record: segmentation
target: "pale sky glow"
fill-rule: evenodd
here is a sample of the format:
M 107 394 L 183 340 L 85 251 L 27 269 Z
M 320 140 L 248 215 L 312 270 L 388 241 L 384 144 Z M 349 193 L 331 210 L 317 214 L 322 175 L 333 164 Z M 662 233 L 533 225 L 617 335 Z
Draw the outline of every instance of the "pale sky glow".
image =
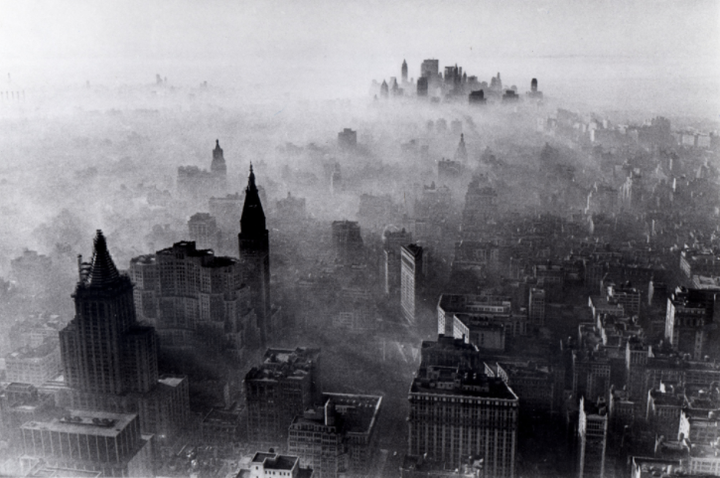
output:
M 672 89 L 686 78 L 706 83 L 711 91 L 720 91 L 720 1 L 558 1 L 538 2 L 493 0 L 467 1 L 238 1 L 71 1 L 31 1 L 0 3 L 0 72 L 11 72 L 14 80 L 22 84 L 104 82 L 127 83 L 153 81 L 156 72 L 169 76 L 176 84 L 194 84 L 203 80 L 226 85 L 261 85 L 284 91 L 324 83 L 318 94 L 365 94 L 370 80 L 399 75 L 399 64 L 407 58 L 411 76 L 416 76 L 423 58 L 439 58 L 442 66 L 456 63 L 485 80 L 502 67 L 511 81 L 525 82 L 531 75 L 553 80 L 568 78 L 576 82 L 601 76 L 612 79 L 652 78 Z

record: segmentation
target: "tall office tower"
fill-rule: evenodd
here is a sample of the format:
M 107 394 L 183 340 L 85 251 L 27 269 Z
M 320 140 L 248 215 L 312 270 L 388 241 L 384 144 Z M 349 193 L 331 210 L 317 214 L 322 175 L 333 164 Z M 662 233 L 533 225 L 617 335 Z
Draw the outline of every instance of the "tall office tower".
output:
M 404 59 L 401 68 L 401 80 L 403 85 L 407 83 L 408 75 L 408 68 L 407 64 L 405 60 Z
M 432 459 L 445 462 L 446 466 L 453 468 L 460 466 L 470 455 L 484 459 L 484 476 L 501 477 L 514 477 L 515 469 L 519 401 L 517 396 L 501 378 L 489 376 L 481 372 L 459 366 L 426 366 L 422 365 L 409 390 L 410 412 L 408 419 L 408 455 L 426 455 Z
M 533 78 L 531 81 L 531 92 L 536 94 L 538 86 L 538 82 L 536 78 Z
M 668 297 L 667 304 L 665 327 L 665 338 L 672 344 L 673 348 L 684 354 L 690 354 L 694 360 L 702 360 L 708 339 L 708 325 L 713 322 L 715 303 L 715 292 L 695 289 L 687 289 L 679 287 Z
M 435 81 L 438 75 L 439 71 L 439 61 L 436 59 L 427 59 L 422 62 L 421 67 L 421 77 L 427 78 L 429 82 Z
M 288 453 L 299 456 L 301 464 L 313 469 L 315 478 L 337 478 L 341 476 L 356 477 L 368 476 L 374 466 L 373 454 L 377 440 L 374 432 L 382 400 L 382 396 L 327 393 L 322 396 L 321 403 L 316 407 L 307 409 L 293 419 L 288 432 Z
M 400 289 L 401 259 L 400 260 L 401 253 L 400 249 L 404 244 L 408 244 L 412 242 L 412 234 L 404 229 L 397 231 L 385 230 L 383 237 L 383 246 L 384 262 L 383 266 L 384 288 L 384 293 L 390 295 L 396 295 Z
M 219 145 L 219 140 L 216 140 L 216 145 L 213 151 L 213 159 L 212 159 L 210 171 L 214 178 L 216 188 L 224 191 L 227 187 L 227 168 L 224 156 L 223 150 Z
M 248 414 L 247 422 L 248 426 L 247 435 L 249 441 L 259 446 L 276 448 L 284 447 L 287 442 L 287 432 L 293 418 L 315 403 L 321 392 L 319 369 L 320 349 L 298 348 L 294 350 L 284 349 L 268 349 L 260 366 L 254 367 L 247 373 L 244 380 Z
M 153 436 L 141 434 L 140 420 L 136 414 L 121 414 L 70 410 L 68 415 L 45 422 L 30 421 L 21 426 L 24 455 L 22 461 L 30 463 L 38 460 L 40 470 L 30 476 L 90 476 L 89 472 L 95 472 L 99 476 L 115 477 L 140 476 L 154 476 L 152 449 Z
M 272 331 L 271 322 L 269 243 L 269 235 L 266 225 L 265 217 L 255 181 L 255 177 L 251 164 L 244 205 L 240 222 L 239 245 L 239 257 L 244 267 L 245 281 L 250 286 L 253 299 L 253 304 L 257 317 L 257 325 L 260 332 L 260 338 L 261 344 L 265 344 L 268 336 Z
M 424 97 L 428 96 L 428 78 L 424 77 L 420 77 L 417 81 L 417 86 L 416 88 L 418 97 Z
M 580 446 L 578 456 L 579 461 L 578 478 L 603 478 L 605 471 L 605 456 L 607 441 L 608 418 L 607 409 L 603 399 L 599 399 L 597 403 L 587 401 L 581 396 L 579 408 L 578 435 Z
M 140 256 L 131 260 L 130 273 L 136 286 L 134 292 L 138 313 L 141 318 L 152 320 L 160 337 L 163 349 L 190 350 L 197 345 L 203 334 L 223 338 L 223 343 L 213 344 L 231 353 L 237 358 L 241 358 L 248 346 L 258 334 L 251 305 L 251 291 L 243 283 L 243 271 L 240 263 L 234 258 L 214 255 L 211 250 L 197 250 L 194 243 L 184 241 L 150 255 Z
M 133 298 L 133 286 L 129 277 L 118 272 L 108 251 L 103 233 L 98 230 L 94 243 L 94 253 L 90 265 L 80 270 L 80 278 L 74 294 L 76 313 L 75 317 L 60 333 L 61 354 L 66 382 L 70 387 L 87 392 L 110 394 L 121 394 L 132 391 L 147 392 L 158 379 L 156 356 L 157 343 L 154 329 L 139 325 L 136 320 Z
M 400 289 L 401 295 L 400 302 L 404 316 L 410 323 L 414 324 L 416 319 L 416 301 L 422 281 L 424 273 L 423 254 L 423 248 L 415 244 L 410 244 L 401 246 L 401 285 Z
M 529 292 L 529 304 L 528 311 L 529 325 L 534 328 L 538 329 L 545 326 L 546 310 L 546 294 L 544 289 L 536 288 L 532 287 Z
M 139 413 L 142 432 L 168 436 L 182 427 L 189 413 L 189 391 L 186 377 L 158 376 L 157 337 L 154 328 L 137 322 L 133 297 L 133 285 L 129 277 L 118 272 L 110 255 L 102 232 L 98 230 L 94 243 L 94 253 L 90 264 L 80 262 L 80 278 L 74 294 L 76 315 L 60 333 L 60 346 L 66 389 L 58 393 L 57 400 L 60 405 L 81 409 Z

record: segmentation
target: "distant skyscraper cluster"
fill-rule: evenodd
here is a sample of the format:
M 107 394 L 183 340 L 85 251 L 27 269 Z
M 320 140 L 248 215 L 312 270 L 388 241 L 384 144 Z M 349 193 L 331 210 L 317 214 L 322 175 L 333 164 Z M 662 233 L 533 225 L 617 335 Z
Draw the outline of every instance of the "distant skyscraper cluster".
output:
M 499 73 L 491 78 L 490 83 L 479 81 L 477 76 L 469 75 L 458 65 L 444 67 L 444 71 L 440 71 L 440 62 L 436 59 L 425 59 L 420 66 L 420 74 L 415 82 L 412 78 L 408 81 L 408 67 L 404 59 L 401 68 L 401 83 L 397 81 L 396 77 L 391 77 L 389 81 L 384 80 L 379 84 L 374 80 L 370 91 L 374 96 L 382 99 L 404 97 L 431 98 L 437 101 L 465 101 L 472 105 L 481 105 L 491 102 L 511 103 L 521 101 L 517 86 L 513 85 L 508 88 L 503 88 L 503 84 Z M 544 95 L 538 89 L 538 79 L 532 78 L 529 90 L 525 95 L 528 100 L 541 101 Z

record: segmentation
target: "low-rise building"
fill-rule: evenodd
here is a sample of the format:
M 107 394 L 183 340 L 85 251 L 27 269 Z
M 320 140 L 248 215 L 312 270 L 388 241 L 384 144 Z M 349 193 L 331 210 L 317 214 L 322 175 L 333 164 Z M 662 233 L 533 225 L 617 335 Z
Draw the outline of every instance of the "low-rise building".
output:
M 289 428 L 288 437 L 288 452 L 299 456 L 302 464 L 314 469 L 317 478 L 336 478 L 341 476 L 358 477 L 366 476 L 372 469 L 376 438 L 375 429 L 383 397 L 377 396 L 348 394 L 326 393 L 322 396 L 323 405 L 305 410 L 301 415 L 296 416 Z
M 100 472 L 103 476 L 114 477 L 137 476 L 153 476 L 153 435 L 141 435 L 138 415 L 134 414 L 119 414 L 71 410 L 66 416 L 46 422 L 27 421 L 21 428 L 24 453 L 23 460 L 43 459 L 49 466 Z

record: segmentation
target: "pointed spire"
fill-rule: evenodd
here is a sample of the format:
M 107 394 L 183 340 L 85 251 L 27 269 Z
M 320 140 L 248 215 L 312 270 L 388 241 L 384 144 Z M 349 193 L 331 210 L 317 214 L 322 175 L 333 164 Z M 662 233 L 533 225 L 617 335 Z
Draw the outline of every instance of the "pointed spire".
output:
M 265 217 L 261 203 L 258 189 L 256 185 L 252 164 L 251 163 L 246 194 L 241 219 L 241 234 L 248 236 L 255 234 L 264 234 L 266 231 Z
M 94 250 L 88 277 L 90 287 L 100 287 L 111 284 L 117 280 L 120 276 L 118 271 L 108 251 L 106 241 L 102 231 L 98 229 L 94 242 Z
M 247 191 L 257 191 L 257 189 L 255 181 L 255 175 L 254 175 L 252 163 L 250 163 L 250 170 L 249 174 Z

